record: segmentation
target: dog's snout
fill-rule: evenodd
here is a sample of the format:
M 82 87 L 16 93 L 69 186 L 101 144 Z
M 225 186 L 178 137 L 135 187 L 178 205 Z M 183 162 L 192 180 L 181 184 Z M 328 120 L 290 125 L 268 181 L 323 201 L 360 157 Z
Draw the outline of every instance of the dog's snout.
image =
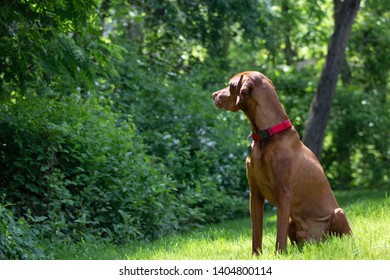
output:
M 212 96 L 215 104 L 219 109 L 223 109 L 233 111 L 237 111 L 237 109 L 235 105 L 235 99 L 233 95 L 231 93 L 230 95 L 229 87 L 223 89 L 221 89 L 213 93 Z

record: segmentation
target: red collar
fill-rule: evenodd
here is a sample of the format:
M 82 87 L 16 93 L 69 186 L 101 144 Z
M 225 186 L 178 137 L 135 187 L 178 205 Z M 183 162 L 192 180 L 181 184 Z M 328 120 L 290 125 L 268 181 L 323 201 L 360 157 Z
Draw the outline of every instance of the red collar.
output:
M 291 121 L 288 118 L 287 120 L 272 127 L 267 129 L 262 130 L 258 132 L 253 132 L 250 136 L 255 142 L 259 142 L 272 136 L 291 127 L 292 125 Z

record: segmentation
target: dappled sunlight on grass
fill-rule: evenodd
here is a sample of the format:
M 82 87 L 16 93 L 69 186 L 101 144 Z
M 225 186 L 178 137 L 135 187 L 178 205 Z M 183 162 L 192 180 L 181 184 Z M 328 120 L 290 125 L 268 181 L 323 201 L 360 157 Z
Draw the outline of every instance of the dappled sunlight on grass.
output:
M 321 260 L 356 259 L 361 260 L 384 259 L 390 259 L 390 202 L 385 190 L 352 190 L 335 193 L 341 206 L 345 209 L 353 231 L 353 235 L 341 238 L 332 237 L 318 243 L 308 243 L 301 246 L 295 246 L 288 242 L 288 251 L 283 254 L 275 254 L 276 226 L 276 212 L 273 208 L 266 211 L 264 221 L 263 254 L 258 257 L 251 256 L 251 225 L 249 216 L 213 225 L 206 226 L 181 234 L 169 236 L 150 242 L 135 242 L 119 246 L 107 244 L 96 245 L 87 243 L 77 248 L 67 247 L 68 255 L 64 251 L 60 258 L 96 259 L 161 260 L 251 260 L 255 259 L 280 260 Z
M 390 259 L 390 217 L 389 213 L 390 207 L 389 200 L 385 191 L 375 190 L 367 190 L 361 191 L 352 190 L 341 192 L 336 194 L 340 201 L 340 205 L 345 208 L 353 230 L 353 236 L 341 238 L 331 237 L 320 243 L 309 243 L 302 246 L 294 246 L 289 241 L 287 253 L 281 255 L 275 254 L 274 250 L 276 235 L 276 214 L 274 210 L 267 210 L 265 220 L 263 242 L 263 253 L 258 259 L 298 259 L 302 260 L 309 259 L 313 260 L 320 259 Z M 247 259 L 257 259 L 251 255 L 251 227 L 249 217 L 215 225 L 211 225 L 185 234 L 163 239 L 152 243 L 147 248 L 143 247 L 135 251 L 133 255 L 126 255 L 127 259 Z

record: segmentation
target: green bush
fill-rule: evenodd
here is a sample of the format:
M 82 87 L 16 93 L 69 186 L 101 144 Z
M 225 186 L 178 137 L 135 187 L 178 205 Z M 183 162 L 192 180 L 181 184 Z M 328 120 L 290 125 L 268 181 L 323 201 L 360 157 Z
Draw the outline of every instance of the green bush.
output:
M 323 162 L 326 168 L 329 172 L 331 182 L 338 187 L 380 187 L 384 185 L 388 185 L 390 180 L 389 149 L 389 133 L 386 128 L 390 126 L 390 119 L 383 116 L 388 116 L 389 112 L 388 108 L 382 104 L 379 97 L 380 93 L 374 89 L 364 91 L 359 87 L 350 86 L 349 88 L 340 89 L 338 94 L 335 98 L 334 107 L 331 120 L 328 127 L 328 136 L 325 148 Z
M 37 242 L 37 230 L 32 228 L 32 226 L 23 218 L 16 220 L 15 219 L 13 214 L 7 207 L 0 203 L 0 259 L 31 259 L 44 258 L 45 256 L 44 252 Z
M 63 101 L 52 101 L 41 97 L 28 100 L 20 100 L 15 104 L 4 107 L 2 113 L 0 144 L 1 194 L 5 196 L 5 200 L 13 204 L 12 210 L 18 218 L 28 215 L 41 222 L 57 235 L 68 235 L 81 236 L 87 233 L 117 239 L 154 238 L 165 232 L 176 220 L 173 210 L 176 203 L 172 194 L 176 187 L 161 165 L 153 164 L 150 158 L 144 154 L 144 146 L 134 132 L 135 128 L 130 118 L 124 120 L 108 110 L 90 101 L 78 101 L 74 98 L 69 98 Z
M 28 100 L 21 99 L 2 107 L 0 146 L 1 193 L 17 220 L 34 227 L 35 237 L 43 240 L 48 239 L 81 241 L 90 238 L 102 237 L 118 242 L 129 240 L 150 240 L 165 234 L 210 222 L 216 222 L 246 212 L 247 206 L 242 204 L 246 187 L 243 159 L 232 155 L 239 151 L 239 146 L 222 145 L 217 151 L 214 146 L 225 136 L 213 131 L 210 119 L 204 117 L 208 112 L 191 115 L 192 111 L 181 121 L 153 130 L 151 125 L 146 131 L 147 118 L 141 125 L 146 142 L 150 145 L 149 149 L 143 144 L 130 117 L 123 114 L 116 114 L 90 100 L 85 101 L 69 97 L 60 102 L 37 96 Z M 183 114 L 185 107 L 180 105 L 175 114 Z M 228 125 L 222 121 L 222 127 Z
M 199 213 L 203 222 L 213 222 L 232 215 L 238 215 L 244 212 L 241 201 L 247 200 L 247 181 L 245 173 L 245 160 L 248 143 L 247 138 L 251 127 L 241 114 L 220 111 L 215 107 L 211 97 L 212 91 L 226 85 L 230 74 L 219 70 L 216 63 L 194 66 L 190 73 L 183 75 L 167 71 L 157 70 L 150 69 L 150 64 L 144 65 L 137 60 L 130 46 L 127 55 L 118 70 L 122 78 L 121 83 L 116 84 L 114 103 L 114 110 L 132 114 L 138 131 L 142 136 L 147 147 L 148 154 L 156 161 L 164 165 L 177 186 L 176 195 L 183 198 L 185 202 L 194 213 L 188 217 L 191 222 Z M 154 75 L 147 74 L 151 71 Z

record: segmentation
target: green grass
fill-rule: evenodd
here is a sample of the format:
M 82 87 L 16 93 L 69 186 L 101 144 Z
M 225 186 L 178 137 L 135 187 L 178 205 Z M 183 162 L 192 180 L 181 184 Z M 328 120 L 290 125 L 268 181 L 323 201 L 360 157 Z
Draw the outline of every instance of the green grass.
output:
M 350 190 L 336 193 L 340 206 L 345 209 L 353 231 L 353 236 L 341 238 L 333 237 L 319 243 L 307 244 L 301 247 L 288 244 L 288 252 L 280 255 L 274 253 L 276 234 L 276 215 L 275 210 L 267 211 L 264 221 L 263 254 L 258 258 L 272 260 L 312 260 L 323 259 L 327 260 L 342 259 L 356 259 L 361 260 L 390 259 L 390 199 L 386 190 Z M 136 242 L 120 246 L 104 243 L 87 243 L 69 246 L 65 246 L 57 251 L 53 256 L 58 259 L 123 259 L 134 260 L 138 259 L 147 260 L 248 260 L 257 259 L 251 255 L 251 231 L 250 218 L 246 217 L 214 225 L 209 225 L 181 235 L 173 235 L 151 242 Z

